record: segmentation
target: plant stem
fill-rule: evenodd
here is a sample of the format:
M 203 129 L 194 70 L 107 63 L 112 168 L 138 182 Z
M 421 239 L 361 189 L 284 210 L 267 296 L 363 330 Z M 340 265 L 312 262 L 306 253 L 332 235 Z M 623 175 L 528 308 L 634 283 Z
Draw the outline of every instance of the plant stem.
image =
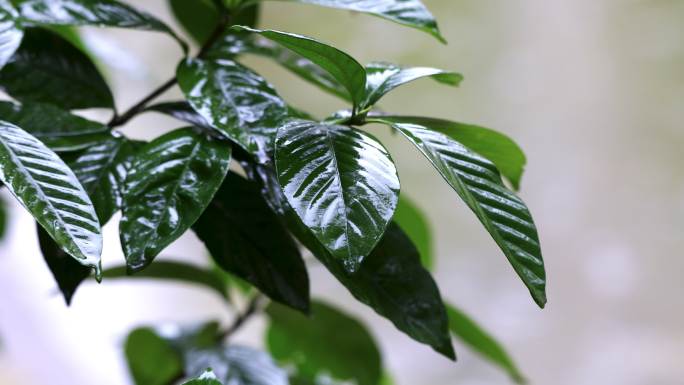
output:
M 224 331 L 220 334 L 219 339 L 223 340 L 229 337 L 242 327 L 251 317 L 261 310 L 260 305 L 263 297 L 260 293 L 256 293 L 250 300 L 245 310 L 237 315 L 230 326 Z

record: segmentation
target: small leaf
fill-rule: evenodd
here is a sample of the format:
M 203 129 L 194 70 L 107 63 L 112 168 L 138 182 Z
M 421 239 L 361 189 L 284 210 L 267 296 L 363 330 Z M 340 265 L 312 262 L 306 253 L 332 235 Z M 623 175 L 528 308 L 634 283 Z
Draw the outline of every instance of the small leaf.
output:
M 186 356 L 186 373 L 192 376 L 197 376 L 208 368 L 212 369 L 219 380 L 226 384 L 237 385 L 288 385 L 287 373 L 276 365 L 270 356 L 263 352 L 243 346 L 232 345 L 227 347 L 219 347 L 211 349 L 189 351 Z
M 235 27 L 241 30 L 248 31 L 259 34 L 291 50 L 309 60 L 326 71 L 338 82 L 346 89 L 355 107 L 359 106 L 363 101 L 365 91 L 366 77 L 366 73 L 364 67 L 356 61 L 353 57 L 333 47 L 304 36 L 272 30 L 259 30 L 242 27 Z
M 197 43 L 202 44 L 209 38 L 219 22 L 219 13 L 211 0 L 168 0 L 169 4 L 174 16 L 180 24 L 192 37 Z
M 114 108 L 113 97 L 104 79 L 88 56 L 59 35 L 47 30 L 37 29 L 27 29 L 20 48 L 0 72 L 0 87 L 14 98 L 22 102 L 40 102 L 52 104 L 65 109 Z
M 393 219 L 411 240 L 418 250 L 423 264 L 428 270 L 432 270 L 434 265 L 433 246 L 432 233 L 429 222 L 423 212 L 410 200 L 402 195 L 399 200 Z
M 372 63 L 366 66 L 367 79 L 366 86 L 366 97 L 361 107 L 362 109 L 373 106 L 385 95 L 394 89 L 402 85 L 424 77 L 429 77 L 441 83 L 454 86 L 459 85 L 463 78 L 461 74 L 428 67 L 415 67 L 403 68 L 392 64 L 384 63 Z
M 361 322 L 322 302 L 316 301 L 312 303 L 312 316 L 309 318 L 278 305 L 272 304 L 267 308 L 267 313 L 270 318 L 267 334 L 267 342 L 269 350 L 275 359 L 285 364 L 293 364 L 297 370 L 297 376 L 312 381 L 321 375 L 328 375 L 336 379 L 363 385 L 378 385 L 382 374 L 382 366 L 380 352 L 372 336 Z
M 212 128 L 210 124 L 186 101 L 176 101 L 174 102 L 164 102 L 150 106 L 145 109 L 146 112 L 155 112 L 167 115 L 179 120 L 190 124 L 196 127 Z
M 207 247 L 217 265 L 223 269 L 249 282 L 274 300 L 302 311 L 308 311 L 309 303 L 309 281 L 305 265 L 301 257 L 297 245 L 261 196 L 258 185 L 230 172 L 207 209 L 193 227 L 194 231 Z
M 196 378 L 189 381 L 183 383 L 183 385 L 223 385 L 223 383 L 219 381 L 215 374 L 211 370 L 207 370 Z
M 0 180 L 33 216 L 62 249 L 83 265 L 99 270 L 102 247 L 102 238 L 100 226 L 93 205 L 75 175 L 59 157 L 38 140 L 20 128 L 9 123 L 0 121 Z
M 516 384 L 523 384 L 526 382 L 522 374 L 504 348 L 487 332 L 480 327 L 477 323 L 460 310 L 451 305 L 446 305 L 447 310 L 449 317 L 449 323 L 451 332 L 456 335 L 459 339 L 492 363 L 500 367 L 508 373 Z
M 220 186 L 228 171 L 231 155 L 231 148 L 229 143 L 213 139 L 193 128 L 185 128 L 173 131 L 158 138 L 143 147 L 133 161 L 126 179 L 123 194 L 123 214 L 120 224 L 120 236 L 122 245 L 130 271 L 138 271 L 146 267 L 167 246 L 183 234 L 197 220 Z
M 0 69 L 6 64 L 18 48 L 23 37 L 23 30 L 18 21 L 18 14 L 11 4 L 8 0 L 0 0 Z
M 346 126 L 337 126 L 303 120 L 291 120 L 279 128 L 276 143 L 275 162 L 280 184 L 289 203 L 305 224 L 338 261 L 343 262 L 346 270 L 352 272 L 357 271 L 363 260 L 373 249 L 380 239 L 396 207 L 400 185 L 396 169 L 388 152 L 377 140 L 370 135 Z
M 20 105 L 12 102 L 0 101 L 0 119 L 6 121 L 23 128 L 53 150 L 59 152 L 79 150 L 87 148 L 112 138 L 109 128 L 101 123 L 91 121 L 70 113 L 50 104 L 28 102 Z
M 287 106 L 272 87 L 262 77 L 243 66 L 230 60 L 207 61 L 196 59 L 185 59 L 177 69 L 178 82 L 188 101 L 197 112 L 213 127 L 224 136 L 233 141 L 262 161 L 266 161 L 272 149 L 277 127 L 282 119 L 288 115 Z
M 432 35 L 442 42 L 446 43 L 445 39 L 440 33 L 436 22 L 433 16 L 423 4 L 418 0 L 389 0 L 379 1 L 357 0 L 284 0 L 286 1 L 304 3 L 371 14 L 404 25 L 424 31 Z
M 167 385 L 172 383 L 182 375 L 183 371 L 183 364 L 182 357 L 173 347 L 170 343 L 161 337 L 153 330 L 149 328 L 139 328 L 132 331 L 127 338 L 124 349 L 130 372 L 136 385 Z
M 494 164 L 471 151 L 460 143 L 441 133 L 415 123 L 397 123 L 379 118 L 374 121 L 388 124 L 399 131 L 423 153 L 447 182 L 473 211 L 501 249 L 517 273 L 528 288 L 534 300 L 540 307 L 544 307 L 546 300 L 545 288 L 546 276 L 537 231 L 531 215 L 524 202 L 504 186 L 499 173 Z

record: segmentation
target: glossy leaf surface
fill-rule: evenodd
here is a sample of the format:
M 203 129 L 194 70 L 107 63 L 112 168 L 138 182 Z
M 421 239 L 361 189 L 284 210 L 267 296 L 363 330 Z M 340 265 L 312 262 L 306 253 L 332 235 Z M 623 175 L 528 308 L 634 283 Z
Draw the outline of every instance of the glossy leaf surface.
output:
M 154 330 L 147 328 L 138 328 L 130 333 L 125 343 L 124 349 L 130 372 L 136 385 L 168 385 L 181 376 L 183 372 L 183 362 L 181 354 L 178 353 L 169 342 L 158 335 Z
M 366 13 L 386 19 L 404 25 L 424 31 L 434 36 L 442 42 L 446 42 L 440 33 L 436 22 L 433 16 L 420 0 L 386 0 L 380 1 L 358 0 L 283 0 L 287 1 L 311 4 L 328 7 Z
M 262 77 L 243 66 L 230 60 L 205 61 L 197 59 L 187 59 L 180 64 L 177 70 L 178 82 L 188 101 L 197 112 L 213 127 L 224 136 L 233 141 L 264 162 L 273 147 L 276 130 L 281 120 L 287 116 L 287 106 L 272 87 Z
M 366 96 L 361 108 L 369 107 L 375 104 L 385 95 L 401 85 L 408 83 L 421 78 L 429 77 L 441 83 L 454 86 L 459 85 L 463 78 L 461 74 L 428 67 L 413 67 L 403 68 L 393 64 L 383 63 L 372 63 L 366 66 L 367 79 L 366 86 Z
M 0 0 L 0 69 L 6 64 L 20 45 L 23 35 L 23 30 L 18 20 L 18 13 L 13 7 L 9 0 Z
M 186 357 L 186 373 L 195 376 L 209 368 L 213 370 L 217 378 L 225 384 L 238 385 L 288 385 L 287 372 L 279 368 L 268 354 L 251 348 L 235 345 L 225 347 L 219 347 L 212 349 L 197 350 L 189 351 Z
M 309 281 L 305 265 L 302 259 L 297 245 L 261 196 L 258 185 L 230 172 L 207 209 L 193 227 L 194 232 L 204 243 L 219 267 L 249 282 L 272 299 L 302 311 L 307 311 L 309 306 Z
M 363 102 L 366 80 L 366 73 L 362 65 L 357 62 L 354 58 L 336 48 L 304 36 L 272 30 L 258 30 L 246 28 L 242 28 L 242 30 L 254 32 L 279 44 L 302 56 L 326 71 L 340 84 L 346 89 L 355 106 L 359 106 Z
M 111 137 L 109 130 L 105 125 L 85 119 L 65 111 L 51 104 L 28 102 L 20 105 L 12 102 L 0 101 L 0 120 L 6 121 L 23 128 L 54 151 L 71 151 L 83 149 L 94 145 Z
M 177 101 L 173 102 L 165 102 L 149 106 L 145 111 L 155 112 L 167 115 L 179 120 L 190 124 L 197 127 L 212 128 L 210 124 L 186 101 Z
M 428 270 L 432 270 L 434 265 L 433 244 L 432 233 L 428 219 L 422 211 L 415 204 L 415 203 L 402 195 L 399 200 L 393 219 L 411 240 L 416 247 L 420 255 L 421 260 L 423 264 Z
M 102 249 L 102 238 L 100 226 L 91 201 L 74 174 L 60 158 L 34 137 L 15 125 L 0 121 L 0 179 L 62 249 L 83 265 L 99 269 Z
M 415 124 L 386 122 L 399 131 L 423 153 L 447 182 L 473 211 L 504 253 L 514 269 L 528 288 L 535 302 L 542 308 L 546 303 L 545 284 L 546 284 L 545 271 L 537 231 L 531 215 L 524 202 L 504 186 L 497 168 L 489 161 L 473 152 L 460 143 L 443 134 L 428 127 Z
M 409 116 L 382 116 L 383 120 L 395 123 L 417 124 L 446 135 L 494 163 L 503 176 L 507 178 L 516 190 L 520 188 L 520 182 L 526 163 L 526 156 L 520 147 L 509 137 L 497 131 L 474 125 L 454 122 L 440 119 Z
M 185 128 L 170 132 L 154 140 L 142 148 L 133 160 L 125 182 L 123 193 L 123 214 L 120 224 L 120 238 L 129 269 L 136 272 L 147 266 L 158 253 L 188 230 L 208 205 L 221 184 L 228 170 L 232 150 L 229 143 L 213 139 L 193 128 Z
M 114 104 L 112 94 L 104 79 L 88 56 L 59 35 L 49 31 L 40 29 L 28 29 L 20 46 L 15 54 L 0 72 L 0 87 L 14 98 L 22 102 L 40 102 L 52 104 L 64 109 L 113 108 Z
M 189 381 L 183 383 L 183 385 L 223 385 L 223 383 L 219 381 L 215 374 L 211 370 L 207 370 L 198 377 Z
M 377 385 L 381 379 L 382 367 L 380 352 L 372 336 L 361 322 L 325 303 L 316 300 L 312 305 L 310 318 L 278 305 L 271 304 L 266 311 L 270 319 L 267 334 L 267 344 L 270 352 L 276 360 L 285 364 L 290 364 L 296 367 L 298 377 L 313 381 L 321 375 L 328 375 L 335 379 L 351 382 L 361 385 Z
M 358 270 L 362 261 L 373 249 L 381 237 L 396 207 L 400 185 L 396 169 L 386 149 L 370 135 L 346 126 L 337 126 L 303 120 L 291 120 L 279 128 L 276 142 L 275 161 L 279 182 L 288 201 L 303 222 L 321 242 L 350 273 Z
M 505 370 L 510 376 L 512 380 L 518 384 L 523 384 L 526 382 L 524 378 L 509 355 L 496 339 L 483 329 L 473 320 L 459 309 L 451 305 L 446 305 L 447 310 L 449 317 L 449 323 L 451 332 L 458 337 L 461 341 L 480 354 L 489 361 Z

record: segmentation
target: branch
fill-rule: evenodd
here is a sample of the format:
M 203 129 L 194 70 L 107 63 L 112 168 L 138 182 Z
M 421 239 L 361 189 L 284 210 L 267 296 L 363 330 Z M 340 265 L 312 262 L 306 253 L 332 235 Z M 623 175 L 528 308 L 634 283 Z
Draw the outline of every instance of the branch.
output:
M 229 337 L 237 331 L 254 315 L 261 310 L 260 305 L 263 298 L 263 294 L 257 293 L 251 299 L 245 310 L 237 315 L 230 326 L 224 331 L 219 335 L 219 340 L 223 340 Z

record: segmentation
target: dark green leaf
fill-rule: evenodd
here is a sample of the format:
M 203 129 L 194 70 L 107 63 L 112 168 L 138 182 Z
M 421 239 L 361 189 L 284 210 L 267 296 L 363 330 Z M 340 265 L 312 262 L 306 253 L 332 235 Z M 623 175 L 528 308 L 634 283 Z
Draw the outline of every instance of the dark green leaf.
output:
M 23 30 L 18 21 L 18 13 L 13 7 L 11 3 L 7 0 L 0 0 L 0 69 L 6 64 L 18 48 L 20 45 L 23 35 Z
M 99 270 L 102 247 L 102 238 L 100 226 L 93 206 L 88 196 L 74 174 L 60 158 L 37 139 L 18 127 L 9 123 L 0 121 L 0 180 L 33 216 L 62 249 L 82 264 Z
M 454 86 L 459 85 L 463 78 L 460 74 L 433 68 L 425 67 L 415 67 L 403 68 L 393 64 L 383 63 L 372 63 L 366 66 L 367 77 L 366 88 L 366 96 L 361 108 L 366 108 L 374 105 L 385 95 L 394 89 L 402 85 L 424 77 L 430 77 L 441 83 Z
M 196 59 L 187 59 L 180 63 L 177 72 L 178 82 L 186 97 L 195 110 L 223 135 L 239 145 L 262 161 L 266 161 L 272 149 L 277 127 L 282 119 L 288 115 L 287 106 L 272 87 L 262 77 L 243 66 L 230 60 L 204 61 Z
M 380 1 L 358 0 L 284 0 L 286 1 L 313 4 L 328 7 L 366 13 L 390 20 L 394 22 L 424 31 L 432 35 L 444 43 L 447 43 L 440 33 L 436 22 L 433 16 L 423 4 L 420 0 L 388 0 Z
M 328 375 L 336 379 L 355 383 L 359 385 L 378 385 L 382 372 L 382 366 L 380 352 L 373 338 L 361 322 L 324 303 L 314 301 L 311 310 L 312 316 L 309 318 L 278 305 L 272 304 L 266 309 L 271 321 L 267 333 L 267 342 L 269 350 L 275 359 L 281 362 L 294 365 L 297 369 L 297 376 L 313 381 L 320 375 Z
M 91 268 L 82 265 L 76 261 L 59 247 L 44 229 L 37 225 L 38 236 L 40 248 L 44 259 L 48 266 L 68 306 L 70 304 L 73 296 L 77 288 L 91 273 Z
M 504 186 L 497 168 L 492 163 L 441 132 L 431 130 L 429 126 L 424 126 L 414 123 L 398 123 L 377 118 L 376 122 L 383 122 L 392 126 L 400 132 L 422 152 L 450 185 L 473 211 L 502 250 L 517 273 L 528 288 L 535 302 L 542 308 L 546 303 L 545 284 L 546 284 L 545 271 L 537 231 L 530 213 L 523 201 Z
M 119 266 L 103 270 L 103 275 L 105 279 L 118 279 L 122 278 L 139 279 L 153 279 L 170 280 L 176 282 L 181 282 L 203 286 L 217 293 L 222 297 L 228 299 L 227 288 L 223 279 L 211 270 L 180 262 L 166 261 L 155 261 L 145 269 L 129 276 L 126 266 Z
M 0 240 L 4 239 L 6 233 L 8 221 L 8 214 L 6 205 L 5 201 L 1 198 L 0 199 Z
M 400 186 L 396 169 L 386 149 L 370 135 L 346 126 L 330 125 L 303 120 L 291 120 L 279 128 L 276 142 L 275 161 L 279 182 L 291 206 L 313 233 L 345 267 L 348 272 L 356 271 L 365 257 L 371 252 L 380 239 L 395 210 Z
M 517 384 L 523 384 L 526 382 L 524 378 L 509 355 L 504 349 L 489 333 L 484 330 L 474 321 L 460 310 L 451 305 L 446 305 L 449 318 L 450 331 L 457 336 L 462 341 L 489 361 L 505 370 Z
M 309 303 L 309 281 L 305 265 L 300 255 L 297 245 L 261 196 L 258 185 L 230 172 L 208 208 L 192 228 L 207 247 L 217 265 L 223 269 L 249 282 L 274 300 L 302 311 L 308 311 Z
M 432 234 L 429 222 L 423 212 L 410 200 L 402 195 L 399 200 L 393 219 L 402 229 L 411 240 L 419 252 L 422 263 L 428 270 L 432 270 L 434 263 Z
M 232 345 L 227 347 L 219 347 L 211 349 L 189 351 L 186 357 L 186 373 L 192 376 L 197 376 L 208 368 L 212 369 L 218 379 L 224 383 L 234 385 L 288 385 L 287 373 L 276 365 L 270 356 L 263 352 L 241 346 Z
M 131 271 L 139 271 L 145 267 L 167 246 L 183 234 L 197 220 L 220 186 L 228 170 L 231 156 L 231 148 L 229 143 L 213 139 L 194 128 L 185 128 L 173 131 L 158 138 L 143 147 L 134 158 L 125 182 L 123 194 L 123 214 L 120 224 L 120 238 L 128 266 Z
M 182 357 L 173 347 L 170 343 L 158 335 L 154 330 L 147 328 L 138 328 L 130 333 L 125 343 L 125 353 L 130 371 L 136 385 L 167 385 L 172 383 L 182 375 L 183 371 L 183 364 Z
M 197 127 L 212 128 L 206 120 L 198 113 L 195 110 L 187 101 L 177 101 L 175 102 L 166 102 L 153 105 L 145 109 L 145 111 L 150 111 L 168 115 L 184 122 L 189 123 Z
M 364 67 L 357 62 L 354 58 L 343 52 L 333 47 L 304 36 L 272 30 L 258 30 L 242 27 L 241 30 L 257 33 L 291 50 L 309 60 L 326 71 L 340 84 L 346 89 L 355 107 L 360 105 L 363 101 L 365 92 L 366 78 L 366 73 Z
M 183 385 L 222 385 L 223 383 L 219 381 L 215 374 L 211 370 L 207 370 L 198 377 L 189 381 L 183 383 Z
M 497 167 L 503 176 L 509 180 L 515 189 L 519 189 L 520 182 L 526 163 L 526 158 L 521 148 L 509 137 L 496 131 L 482 127 L 439 119 L 408 116 L 382 116 L 383 120 L 395 123 L 417 124 L 442 133 L 462 144 L 471 150 L 488 159 Z
M 6 121 L 23 128 L 54 151 L 70 151 L 84 149 L 111 138 L 113 138 L 107 126 L 72 114 L 50 104 L 28 102 L 21 105 L 12 102 L 0 101 L 0 120 Z
M 169 0 L 169 4 L 173 14 L 180 24 L 190 35 L 197 43 L 202 44 L 209 38 L 219 22 L 219 13 L 211 0 Z
M 24 102 L 42 102 L 52 104 L 67 109 L 80 109 L 101 107 L 106 108 L 114 108 L 113 97 L 104 79 L 88 56 L 59 35 L 49 31 L 40 29 L 27 29 L 20 48 L 0 72 L 0 87 L 15 99 Z

